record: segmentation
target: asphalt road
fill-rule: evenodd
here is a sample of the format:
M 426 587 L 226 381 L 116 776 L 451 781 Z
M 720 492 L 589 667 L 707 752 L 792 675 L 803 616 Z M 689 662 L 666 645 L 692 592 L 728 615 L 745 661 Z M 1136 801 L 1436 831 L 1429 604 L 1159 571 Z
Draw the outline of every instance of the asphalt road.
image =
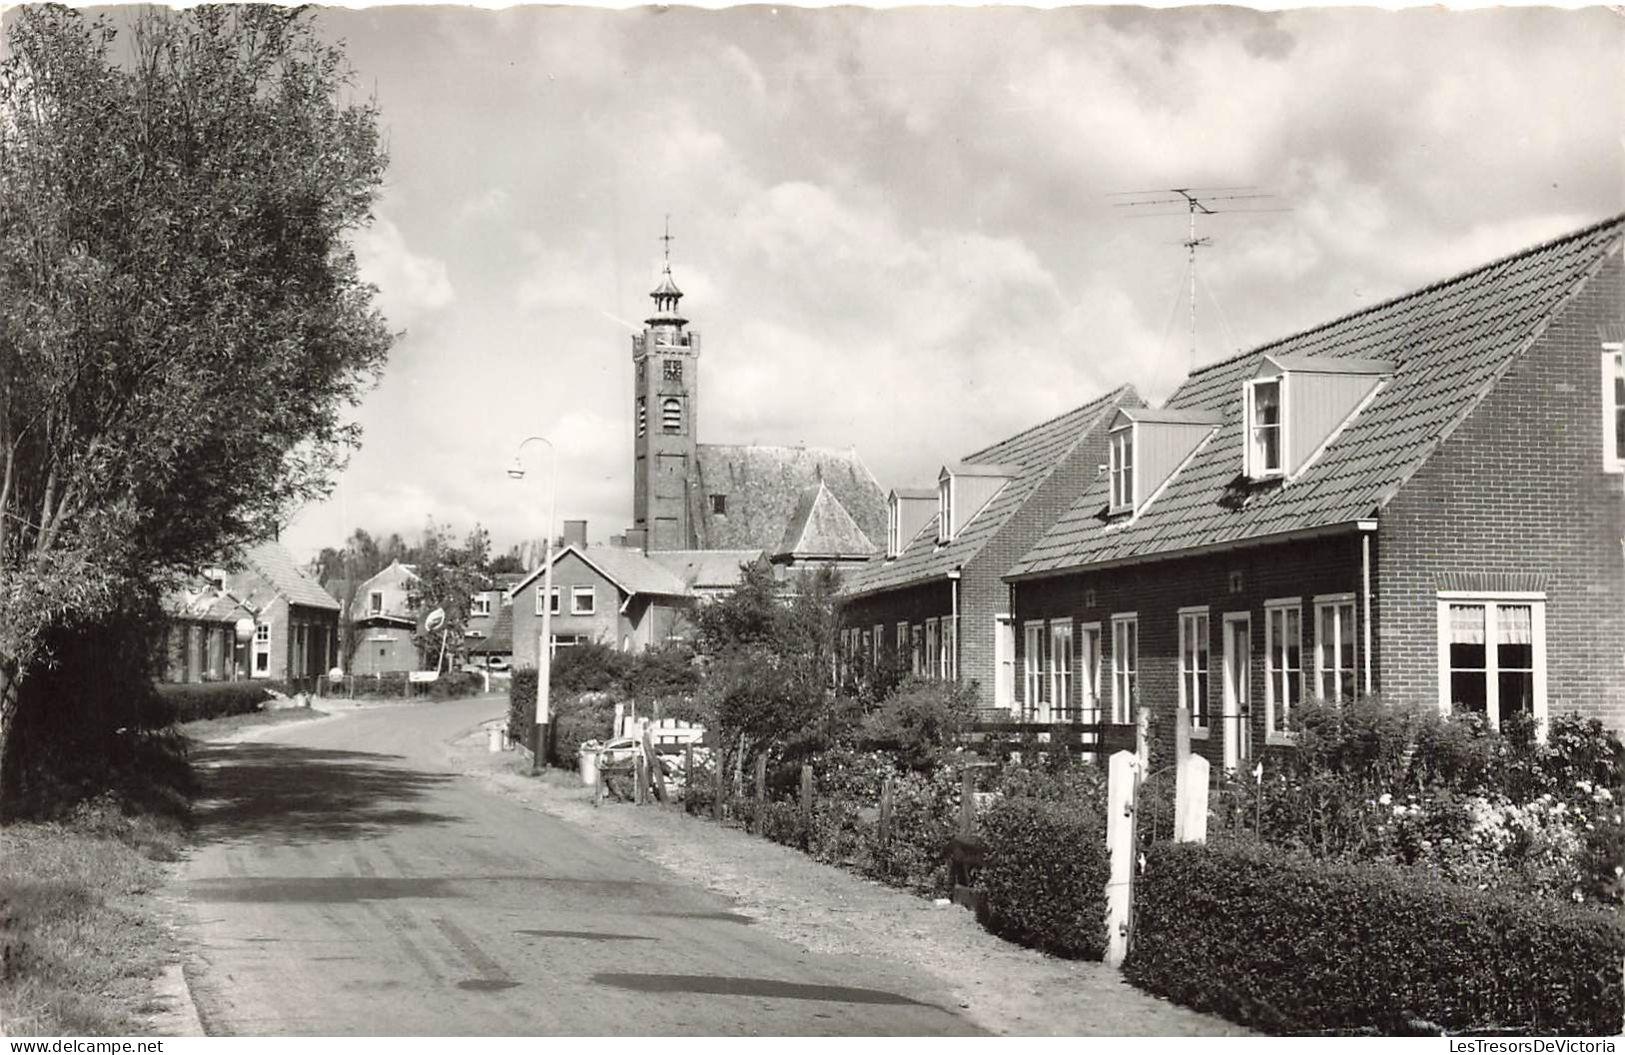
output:
M 669 875 L 593 833 L 511 801 L 448 769 L 445 744 L 506 709 L 503 699 L 487 699 L 369 709 L 328 720 L 275 727 L 247 742 L 208 746 L 199 759 L 206 792 L 198 813 L 202 842 L 183 868 L 176 892 L 185 904 L 186 974 L 203 1023 L 210 1035 L 947 1035 L 976 1033 L 933 979 L 879 960 L 814 955 L 764 933 L 727 901 Z

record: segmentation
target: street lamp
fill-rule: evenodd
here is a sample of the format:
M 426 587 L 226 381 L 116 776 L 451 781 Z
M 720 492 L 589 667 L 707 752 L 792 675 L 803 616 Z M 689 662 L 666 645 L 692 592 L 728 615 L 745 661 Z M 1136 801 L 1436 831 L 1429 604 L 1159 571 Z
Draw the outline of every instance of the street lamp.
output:
M 548 500 L 544 534 L 542 605 L 542 618 L 537 671 L 538 677 L 535 719 L 530 732 L 534 775 L 542 769 L 547 738 L 547 726 L 550 720 L 551 620 L 553 588 L 552 545 L 555 508 L 557 455 L 553 444 L 543 436 L 530 436 L 521 442 L 507 471 L 510 478 L 522 481 L 526 473 L 522 460 L 524 449 L 531 444 L 538 443 L 546 447 L 548 454 Z

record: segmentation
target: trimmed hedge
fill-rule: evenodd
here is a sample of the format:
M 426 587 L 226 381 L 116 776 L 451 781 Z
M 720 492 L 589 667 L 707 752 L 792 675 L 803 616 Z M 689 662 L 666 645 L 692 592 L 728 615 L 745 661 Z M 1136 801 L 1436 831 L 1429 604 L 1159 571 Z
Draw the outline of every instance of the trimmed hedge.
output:
M 1615 916 L 1554 901 L 1519 897 L 1448 884 L 1416 871 L 1382 866 L 1337 864 L 1285 857 L 1280 850 L 1253 845 L 1163 844 L 1150 846 L 1135 892 L 1135 934 L 1125 971 L 1134 984 L 1182 1003 L 1275 1033 L 1326 1032 L 1513 1032 L 1537 1034 L 1615 1035 L 1621 1022 L 1625 928 Z
M 265 683 L 252 681 L 159 684 L 154 686 L 157 702 L 157 712 L 151 725 L 162 726 L 255 712 L 272 696 Z
M 986 855 L 977 880 L 986 897 L 988 930 L 1014 942 L 1064 957 L 1101 959 L 1106 947 L 1104 887 L 1110 872 L 1101 820 L 1077 804 L 1028 798 L 1002 798 L 993 803 L 979 818 Z

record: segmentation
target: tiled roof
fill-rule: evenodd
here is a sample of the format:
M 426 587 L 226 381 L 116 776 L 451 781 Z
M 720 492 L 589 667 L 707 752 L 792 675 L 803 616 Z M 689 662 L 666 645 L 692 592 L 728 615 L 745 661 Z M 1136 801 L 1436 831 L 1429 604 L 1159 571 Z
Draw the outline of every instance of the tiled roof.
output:
M 1168 401 L 1168 408 L 1219 411 L 1225 422 L 1153 502 L 1128 523 L 1105 525 L 1106 480 L 1098 480 L 1010 572 L 1011 577 L 1040 575 L 1088 565 L 1137 560 L 1344 525 L 1374 516 L 1474 405 L 1504 369 L 1543 332 L 1546 325 L 1611 252 L 1618 252 L 1625 216 L 1615 218 L 1193 373 Z M 1301 473 L 1287 484 L 1250 484 L 1242 478 L 1242 386 L 1264 355 L 1380 360 L 1393 364 L 1393 374 L 1372 399 Z
M 624 593 L 681 597 L 689 595 L 688 587 L 672 570 L 636 549 L 612 546 L 579 547 L 572 545 L 555 552 L 553 559 L 555 564 L 571 552 L 599 571 Z M 511 590 L 515 595 L 542 575 L 546 568 L 539 567 Z
M 774 556 L 796 559 L 825 558 L 867 558 L 879 552 L 878 548 L 858 527 L 854 520 L 825 484 L 821 481 L 803 492 Z
M 814 448 L 701 444 L 690 484 L 691 518 L 696 527 L 698 549 L 744 549 L 773 550 L 782 540 L 803 492 L 822 481 L 869 540 L 883 538 L 886 524 L 885 495 L 855 451 Z M 712 514 L 710 495 L 727 495 L 726 514 Z
M 691 589 L 725 589 L 737 585 L 741 577 L 741 565 L 751 564 L 762 558 L 763 550 L 672 550 L 668 551 L 650 551 L 648 557 L 664 566 L 683 581 Z
M 473 653 L 507 653 L 512 651 L 512 605 L 503 605 L 498 612 L 489 631 L 483 639 L 469 639 L 468 652 Z
M 279 542 L 267 541 L 255 545 L 243 554 L 243 559 L 269 581 L 273 588 L 290 603 L 329 610 L 339 610 L 340 604 L 299 568 L 290 553 Z
M 246 607 L 230 596 L 221 594 L 209 587 L 194 586 L 171 591 L 162 598 L 161 605 L 166 614 L 175 618 L 209 622 L 234 624 L 241 617 L 251 614 Z
M 963 463 L 1011 465 L 1018 471 L 960 531 L 947 545 L 936 546 L 937 517 L 929 519 L 896 559 L 872 561 L 850 573 L 842 593 L 853 596 L 916 584 L 943 576 L 972 559 L 1086 436 L 1109 423 L 1119 405 L 1137 405 L 1140 401 L 1132 386 L 1126 385 L 1074 409 L 965 457 Z

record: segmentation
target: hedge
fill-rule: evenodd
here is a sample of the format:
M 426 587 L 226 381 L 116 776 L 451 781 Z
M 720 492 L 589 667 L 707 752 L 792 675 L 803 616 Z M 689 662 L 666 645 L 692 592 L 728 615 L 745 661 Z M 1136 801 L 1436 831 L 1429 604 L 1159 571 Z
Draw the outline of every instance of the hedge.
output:
M 150 725 L 161 726 L 259 711 L 263 703 L 272 696 L 264 682 L 237 681 L 229 682 L 161 684 L 154 686 L 158 709 Z
M 1134 984 L 1179 1002 L 1275 1033 L 1331 1032 L 1360 1033 L 1514 1032 L 1535 1034 L 1614 1035 L 1620 1028 L 1625 928 L 1615 916 L 1561 902 L 1513 896 L 1445 883 L 1419 872 L 1393 867 L 1315 862 L 1256 845 L 1163 844 L 1150 846 L 1135 892 L 1135 931 L 1125 971 Z
M 1099 959 L 1104 955 L 1106 942 L 1104 888 L 1110 872 L 1101 820 L 1077 804 L 1028 798 L 1000 798 L 979 817 L 985 852 L 977 883 L 986 895 L 988 929 L 1006 939 L 1060 956 Z

